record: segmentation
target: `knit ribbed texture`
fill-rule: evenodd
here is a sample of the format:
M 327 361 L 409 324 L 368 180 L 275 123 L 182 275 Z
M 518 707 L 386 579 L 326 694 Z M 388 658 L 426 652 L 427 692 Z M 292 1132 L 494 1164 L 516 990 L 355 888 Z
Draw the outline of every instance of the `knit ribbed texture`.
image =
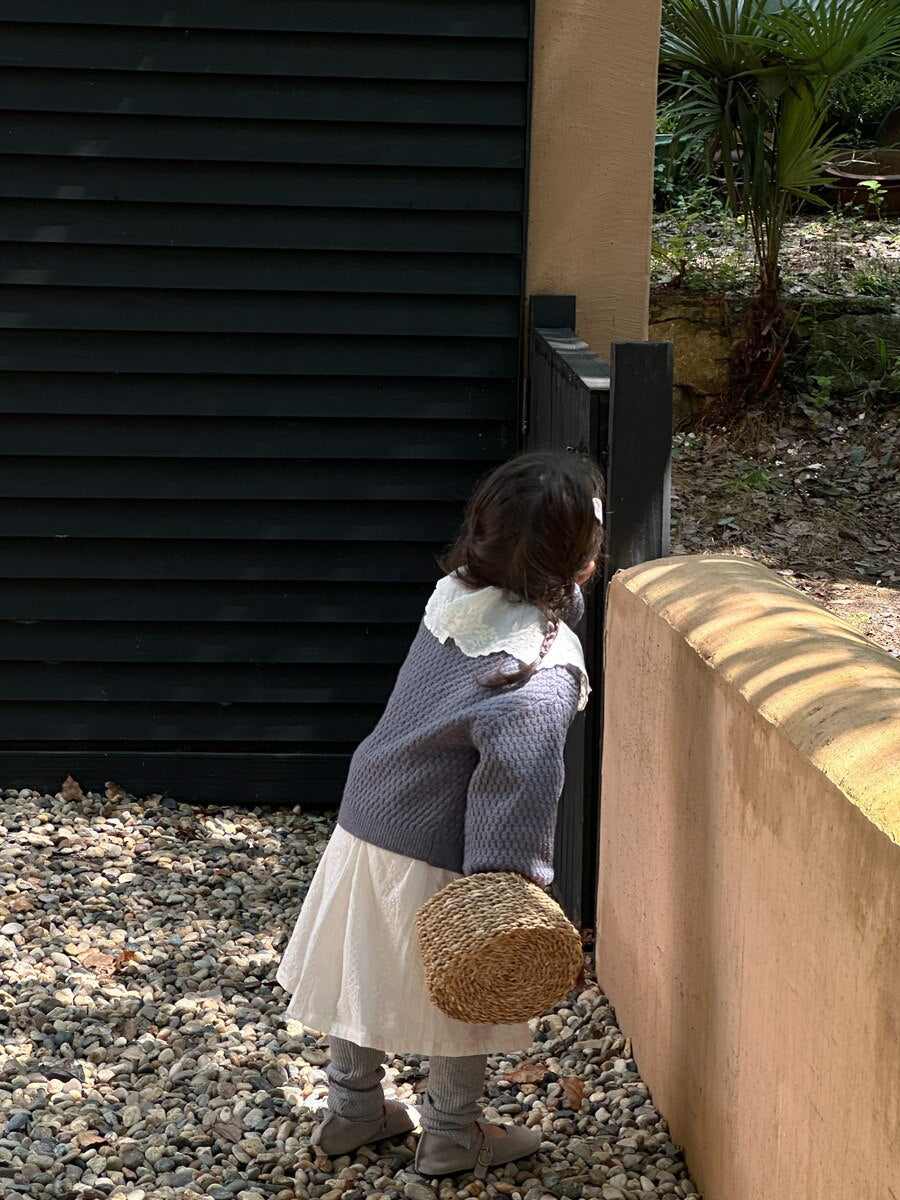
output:
M 564 779 L 563 753 L 566 735 L 578 707 L 580 684 L 575 671 L 563 666 L 543 667 L 521 684 L 499 690 L 482 687 L 475 676 L 516 669 L 517 661 L 504 653 L 467 658 L 450 639 L 442 645 L 421 623 L 379 723 L 353 754 L 338 818 L 339 824 L 350 833 L 385 849 L 465 874 L 491 870 L 516 870 L 544 887 L 552 881 L 556 810 Z M 576 588 L 565 622 L 576 625 L 585 611 L 581 592 Z
M 331 1060 L 325 1070 L 329 1086 L 328 1109 L 350 1120 L 370 1121 L 379 1117 L 383 1111 L 385 1094 L 382 1087 L 385 1055 L 384 1051 L 374 1048 L 364 1048 L 344 1039 L 332 1036 L 329 1040 Z
M 447 1138 L 468 1150 L 472 1142 L 471 1125 L 483 1115 L 480 1102 L 484 1095 L 487 1055 L 457 1057 L 431 1056 L 426 1091 L 420 1110 L 420 1121 L 423 1130 Z
M 448 1138 L 467 1149 L 472 1142 L 471 1126 L 481 1115 L 480 1101 L 484 1094 L 487 1054 L 471 1056 L 431 1056 L 427 1090 L 419 1112 L 423 1130 Z M 331 1036 L 329 1040 L 332 1060 L 326 1069 L 329 1086 L 328 1109 L 350 1120 L 374 1120 L 383 1112 L 384 1092 L 382 1088 L 385 1054 L 382 1050 L 360 1047 L 349 1041 Z

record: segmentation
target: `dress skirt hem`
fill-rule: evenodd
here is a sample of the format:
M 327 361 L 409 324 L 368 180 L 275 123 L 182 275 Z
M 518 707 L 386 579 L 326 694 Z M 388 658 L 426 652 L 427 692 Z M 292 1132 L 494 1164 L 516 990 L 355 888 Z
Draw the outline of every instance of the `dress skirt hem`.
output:
M 277 971 L 276 980 L 291 996 L 284 1015 L 314 1030 L 386 1052 L 450 1056 L 520 1052 L 534 1044 L 528 1024 L 485 1025 L 457 1021 L 441 1012 L 430 1000 L 419 953 L 414 919 L 421 905 L 460 874 L 367 843 L 338 825 L 323 853 Z

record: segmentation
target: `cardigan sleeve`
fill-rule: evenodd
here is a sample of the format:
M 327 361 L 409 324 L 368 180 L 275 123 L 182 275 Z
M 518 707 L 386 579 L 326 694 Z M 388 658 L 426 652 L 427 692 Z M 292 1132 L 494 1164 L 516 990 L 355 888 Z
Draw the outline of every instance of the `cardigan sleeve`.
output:
M 580 687 L 573 673 L 563 666 L 540 669 L 531 678 L 526 687 L 502 696 L 473 721 L 472 736 L 480 757 L 468 785 L 465 824 L 463 875 L 500 870 L 518 871 L 543 887 L 552 882 L 557 807 L 564 780 L 563 752 L 568 729 L 577 711 Z

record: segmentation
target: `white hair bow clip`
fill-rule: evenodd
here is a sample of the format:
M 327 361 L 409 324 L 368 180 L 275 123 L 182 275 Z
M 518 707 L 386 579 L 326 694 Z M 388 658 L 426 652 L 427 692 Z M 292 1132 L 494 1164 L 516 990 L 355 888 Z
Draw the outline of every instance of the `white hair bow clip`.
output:
M 603 523 L 603 503 L 601 499 L 595 496 L 593 499 L 593 504 L 595 516 L 598 522 L 602 525 Z

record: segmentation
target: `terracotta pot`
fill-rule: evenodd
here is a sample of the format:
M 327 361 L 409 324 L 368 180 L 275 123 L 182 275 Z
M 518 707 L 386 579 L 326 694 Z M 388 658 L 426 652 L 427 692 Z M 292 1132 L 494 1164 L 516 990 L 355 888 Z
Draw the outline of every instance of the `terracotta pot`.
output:
M 862 186 L 864 181 L 876 181 L 884 190 L 885 194 L 880 209 L 882 215 L 900 215 L 900 150 L 879 147 L 871 150 L 859 150 L 847 151 L 826 166 L 825 172 L 832 180 L 828 187 L 828 193 L 833 205 L 860 205 L 870 214 L 876 214 L 878 207 L 873 203 L 870 189 Z

